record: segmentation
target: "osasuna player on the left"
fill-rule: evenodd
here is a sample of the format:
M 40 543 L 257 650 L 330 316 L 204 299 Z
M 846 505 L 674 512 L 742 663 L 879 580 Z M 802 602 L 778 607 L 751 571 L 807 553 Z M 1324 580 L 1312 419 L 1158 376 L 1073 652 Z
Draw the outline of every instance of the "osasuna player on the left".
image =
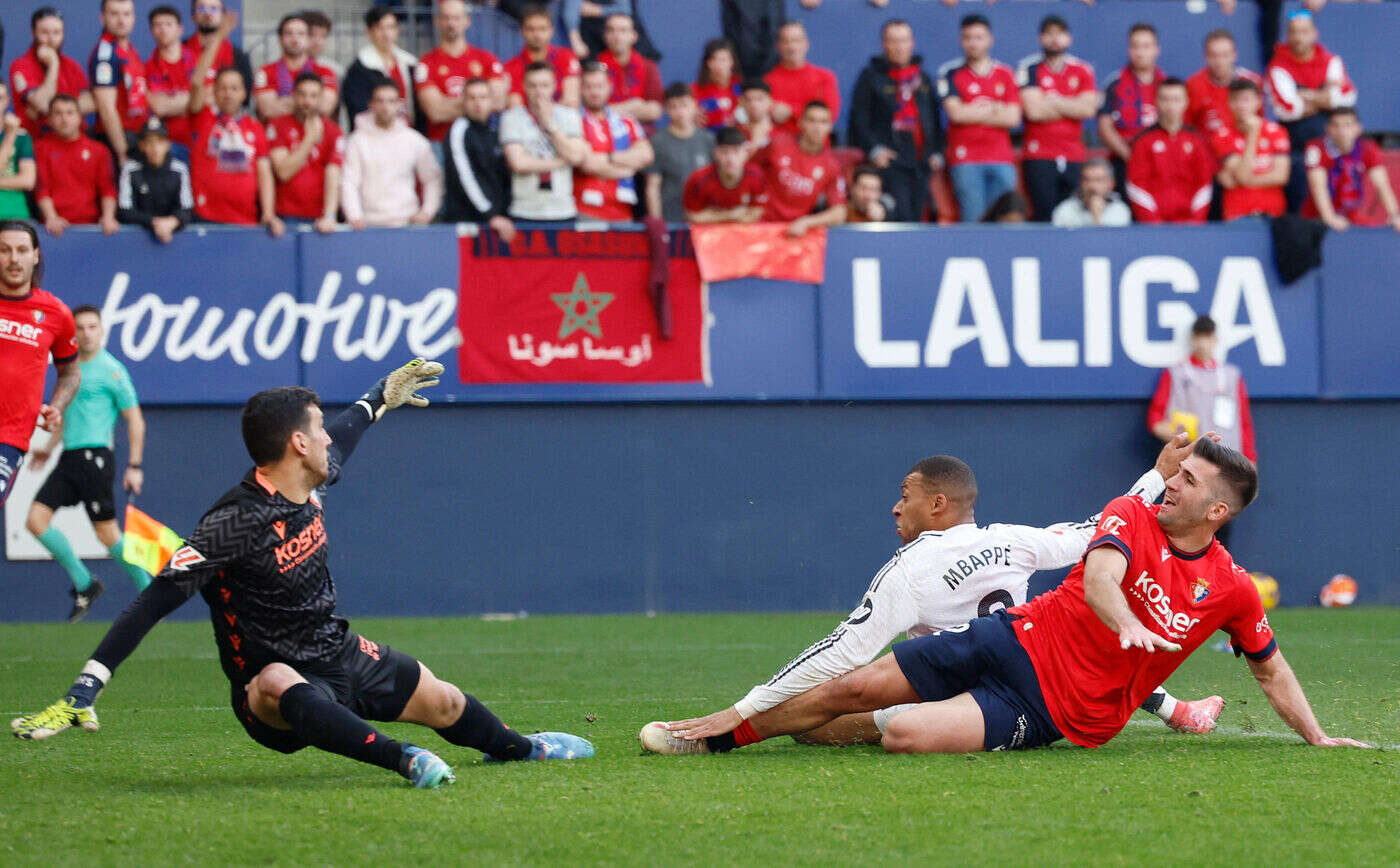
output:
M 386 411 L 407 403 L 424 407 L 428 402 L 413 390 L 437 384 L 442 365 L 417 359 L 387 375 L 326 427 L 316 393 L 301 387 L 270 388 L 251 397 L 242 411 L 243 438 L 255 465 L 203 518 L 160 576 L 118 617 L 64 698 L 43 711 L 11 721 L 17 738 L 44 739 L 78 724 L 92 732 L 99 727 L 93 703 L 114 672 L 159 620 L 199 591 L 209 606 L 222 668 L 230 683 L 232 706 L 246 733 L 261 745 L 288 754 L 310 745 L 397 772 L 422 789 L 454 780 L 450 767 L 433 753 L 382 734 L 365 720 L 412 722 L 429 726 L 450 743 L 480 750 L 493 760 L 568 759 L 592 756 L 594 747 L 582 738 L 564 733 L 519 734 L 502 724 L 480 701 L 437 677 L 416 659 L 351 632 L 345 619 L 335 616 L 336 590 L 328 569 L 327 531 L 322 507 L 327 485 L 334 484 L 362 433 Z M 401 532 L 415 533 L 420 525 L 415 517 Z
M 63 413 L 78 389 L 80 374 L 74 320 L 66 304 L 34 284 L 41 259 L 37 232 L 29 223 L 16 220 L 0 220 L 0 507 L 5 503 L 28 449 L 37 418 L 45 431 L 54 431 L 61 425 Z M 49 403 L 42 402 L 49 357 L 53 357 L 58 377 Z

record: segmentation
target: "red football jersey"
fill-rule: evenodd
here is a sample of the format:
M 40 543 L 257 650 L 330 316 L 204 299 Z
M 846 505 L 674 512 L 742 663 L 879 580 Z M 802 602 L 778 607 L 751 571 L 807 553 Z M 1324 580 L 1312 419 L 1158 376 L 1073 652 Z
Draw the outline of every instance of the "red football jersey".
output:
M 711 131 L 715 131 L 734 124 L 736 111 L 740 104 L 741 84 L 735 79 L 728 88 L 713 84 L 692 83 L 691 90 L 700 110 L 699 126 Z
M 117 90 L 116 106 L 123 128 L 130 132 L 139 131 L 149 115 L 147 95 L 148 89 L 144 63 L 133 45 L 120 46 L 110 34 L 103 33 L 90 55 L 88 73 L 93 87 L 113 87 Z
M 187 45 L 181 45 L 181 58 L 174 61 L 164 60 L 159 49 L 153 52 L 146 65 L 148 86 L 152 94 L 176 94 L 189 91 L 191 87 L 191 75 L 197 62 L 197 57 Z M 164 118 L 171 140 L 188 146 L 192 145 L 193 130 L 189 114 Z
M 305 164 L 289 181 L 276 183 L 276 212 L 279 216 L 306 219 L 319 219 L 324 212 L 325 177 L 328 166 L 343 164 L 344 141 L 340 127 L 330 120 L 322 118 L 323 134 L 320 142 L 312 146 Z M 303 141 L 304 126 L 293 114 L 274 118 L 268 125 L 266 135 L 269 150 L 280 147 L 294 149 Z
M 1237 187 L 1223 190 L 1222 219 L 1226 221 L 1257 213 L 1273 216 L 1283 215 L 1286 206 L 1283 185 L 1276 187 Z M 1282 126 L 1272 121 L 1264 120 L 1258 136 L 1253 174 L 1267 174 L 1275 155 L 1289 156 L 1290 148 L 1289 138 Z M 1245 137 L 1229 126 L 1218 128 L 1211 138 L 1212 149 L 1222 164 L 1232 154 L 1244 154 Z
M 74 360 L 78 357 L 74 322 L 70 310 L 60 299 L 35 286 L 28 295 L 17 298 L 0 295 L 0 442 L 26 452 L 42 406 L 46 372 L 50 355 L 57 365 Z
M 795 136 L 799 133 L 798 121 L 805 105 L 814 100 L 825 102 L 830 109 L 833 119 L 840 116 L 840 99 L 836 76 L 831 70 L 808 63 L 792 70 L 780 63 L 764 76 L 764 80 L 769 86 L 774 103 L 781 103 L 791 108 L 792 116 L 784 123 L 776 126 L 776 130 Z
M 1085 601 L 1082 560 L 1059 587 L 1013 609 L 1015 633 L 1031 660 L 1048 709 L 1058 729 L 1071 742 L 1086 747 L 1102 746 L 1126 725 L 1134 710 L 1217 630 L 1225 630 L 1238 650 L 1257 662 L 1270 658 L 1278 647 L 1251 578 L 1216 540 L 1198 553 L 1181 552 L 1171 545 L 1157 521 L 1158 506 L 1149 506 L 1137 497 L 1121 496 L 1107 504 L 1087 551 L 1109 545 L 1121 551 L 1129 561 L 1121 586 L 1130 609 L 1147 629 L 1181 646 L 1181 652 L 1147 652 L 1138 648 L 1122 650 L 1117 636 L 1098 617 Z
M 334 92 L 338 92 L 338 80 L 334 71 L 315 62 L 314 58 L 308 57 L 303 66 L 295 70 L 291 69 L 283 58 L 263 66 L 254 73 L 254 96 L 266 93 L 273 93 L 280 97 L 289 96 L 294 88 L 295 79 L 304 72 L 313 72 L 320 78 L 326 88 Z M 397 82 L 402 92 L 403 83 Z
M 557 102 L 562 96 L 564 79 L 580 75 L 581 65 L 574 53 L 568 48 L 560 46 L 550 46 L 547 51 L 546 60 L 554 70 L 556 84 L 554 98 Z M 530 63 L 534 62 L 525 49 L 520 54 L 504 63 L 504 70 L 509 78 L 509 92 L 524 99 L 524 71 Z
M 1195 129 L 1185 126 L 1172 135 L 1159 124 L 1146 129 L 1134 139 L 1127 168 L 1126 191 L 1136 223 L 1204 223 L 1212 199 L 1216 162 L 1208 144 Z
M 456 56 L 450 55 L 439 46 L 421 57 L 414 69 L 415 93 L 429 87 L 434 87 L 444 96 L 452 100 L 459 100 L 467 81 L 476 78 L 491 80 L 497 79 L 505 75 L 504 65 L 492 52 L 469 45 L 467 50 Z M 427 137 L 433 141 L 442 141 L 452 125 L 451 121 L 440 123 L 429 121 L 427 125 Z
M 610 179 L 587 174 L 580 169 L 574 172 L 574 194 L 580 216 L 615 222 L 627 222 L 633 220 L 633 207 L 638 201 L 635 176 L 621 179 Z M 609 154 L 626 151 L 636 143 L 647 139 L 640 123 L 634 118 L 622 115 L 606 106 L 601 115 L 586 110 L 581 112 L 583 137 L 593 152 Z
M 1066 55 L 1061 69 L 1057 71 L 1045 62 L 1043 55 L 1038 55 L 1021 62 L 1017 72 L 1018 83 L 1021 88 L 1038 87 L 1047 95 L 1075 97 L 1083 93 L 1096 91 L 1094 71 L 1090 64 L 1072 56 Z M 1070 162 L 1081 162 L 1087 157 L 1083 137 L 1083 121 L 1069 119 L 1061 119 L 1054 121 L 1024 121 L 1023 159 L 1051 160 L 1062 157 Z
M 986 75 L 979 76 L 963 61 L 942 68 L 938 85 L 940 99 L 956 97 L 966 104 L 989 100 L 1015 104 L 1019 104 L 1019 92 L 1013 71 L 1006 65 L 993 60 Z M 1013 163 L 1014 159 L 1009 129 L 979 124 L 950 124 L 947 133 L 947 161 L 949 165 L 968 163 Z
M 43 118 L 33 116 L 25 102 L 25 96 L 44 82 L 45 68 L 37 59 L 31 45 L 31 49 L 13 61 L 10 68 L 10 93 L 12 106 L 32 140 L 36 141 L 48 128 Z M 77 60 L 61 54 L 56 93 L 76 97 L 89 86 L 87 74 Z
M 767 192 L 765 174 L 752 164 L 746 165 L 738 184 L 732 188 L 723 185 L 716 165 L 710 164 L 696 171 L 686 180 L 683 190 L 683 207 L 688 212 L 697 212 L 711 207 L 724 210 L 745 206 L 763 206 L 767 204 Z
M 1230 109 L 1228 83 L 1219 86 L 1211 78 L 1207 69 L 1203 68 L 1187 79 L 1188 107 L 1184 122 L 1205 134 L 1212 135 L 1217 128 L 1233 126 L 1233 117 Z M 1236 67 L 1232 76 L 1250 81 L 1262 88 L 1264 83 L 1258 74 L 1244 68 Z M 1262 100 L 1258 115 L 1264 116 Z
M 216 50 L 215 59 L 206 75 L 206 84 L 213 84 L 220 69 L 236 65 L 236 58 L 233 47 L 229 40 L 223 39 Z M 201 34 L 197 31 L 183 43 L 192 51 L 196 59 L 201 55 L 204 46 Z
M 763 220 L 775 222 L 787 222 L 812 213 L 820 198 L 825 196 L 828 207 L 847 203 L 847 193 L 842 167 L 827 148 L 815 155 L 804 152 L 793 137 L 779 134 L 749 162 L 765 173 L 768 199 Z
M 1326 172 L 1328 190 L 1334 210 L 1341 216 L 1358 225 L 1374 225 L 1360 209 L 1363 205 L 1366 177 L 1370 170 L 1383 163 L 1383 155 L 1378 145 L 1368 138 L 1358 138 L 1350 152 L 1343 154 L 1325 136 L 1308 142 L 1304 154 L 1304 163 L 1307 170 L 1319 168 Z M 1300 211 L 1302 216 L 1317 219 L 1320 215 L 1313 197 L 1309 194 Z
M 243 112 L 231 117 L 217 114 L 212 107 L 206 107 L 193 120 L 197 143 L 190 153 L 191 180 L 197 216 L 210 222 L 236 224 L 254 224 L 259 221 L 256 161 L 268 156 L 267 140 L 262 127 L 255 119 Z
M 607 68 L 611 87 L 610 102 L 616 103 L 634 99 L 661 102 L 664 94 L 660 72 L 656 64 L 633 50 L 626 64 L 621 63 L 611 51 L 602 51 L 596 59 Z
M 76 140 L 66 141 L 54 133 L 47 133 L 34 145 L 38 178 L 35 193 L 37 199 L 51 199 L 59 216 L 73 224 L 92 224 L 97 222 L 101 214 L 100 202 L 102 198 L 116 198 L 110 152 L 96 140 L 80 135 Z

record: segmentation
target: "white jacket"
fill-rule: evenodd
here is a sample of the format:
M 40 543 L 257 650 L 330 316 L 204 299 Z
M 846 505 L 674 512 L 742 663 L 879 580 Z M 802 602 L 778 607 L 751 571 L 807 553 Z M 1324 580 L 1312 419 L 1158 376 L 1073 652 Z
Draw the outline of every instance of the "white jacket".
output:
M 354 118 L 354 131 L 347 139 L 342 173 L 341 202 L 347 221 L 364 220 L 368 225 L 394 227 L 407 225 L 411 218 L 421 211 L 435 216 L 441 205 L 444 187 L 443 174 L 427 139 L 397 116 L 389 129 L 379 128 L 368 111 Z

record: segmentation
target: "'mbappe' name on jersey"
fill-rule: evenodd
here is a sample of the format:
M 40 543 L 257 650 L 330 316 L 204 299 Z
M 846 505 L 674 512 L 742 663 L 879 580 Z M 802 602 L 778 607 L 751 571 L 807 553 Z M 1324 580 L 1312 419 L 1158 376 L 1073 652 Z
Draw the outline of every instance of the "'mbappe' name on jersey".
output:
M 1171 607 L 1171 597 L 1144 569 L 1131 587 L 1133 594 L 1143 601 L 1152 617 L 1168 634 L 1169 638 L 1178 639 L 1186 639 L 1186 633 L 1199 622 L 1200 618 L 1190 618 L 1185 612 L 1174 612 Z
M 970 555 L 966 558 L 957 560 L 954 566 L 941 576 L 950 589 L 956 589 L 966 579 L 979 569 L 997 564 L 1010 566 L 1011 547 L 995 546 Z
M 302 563 L 325 544 L 327 537 L 322 514 L 318 513 L 309 524 L 295 536 L 286 540 L 274 549 L 280 572 L 285 573 Z

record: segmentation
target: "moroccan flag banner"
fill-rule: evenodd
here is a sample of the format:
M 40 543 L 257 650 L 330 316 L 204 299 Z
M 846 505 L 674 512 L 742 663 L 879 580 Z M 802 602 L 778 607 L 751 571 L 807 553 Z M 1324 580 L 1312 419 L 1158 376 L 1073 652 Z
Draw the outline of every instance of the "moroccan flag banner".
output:
M 702 279 L 709 283 L 745 277 L 753 277 L 816 284 L 824 283 L 827 233 L 825 228 L 810 230 L 801 237 L 793 238 L 786 235 L 787 223 L 759 223 L 755 224 L 716 224 L 692 226 L 690 230 Z
M 153 576 L 157 575 L 166 565 L 175 551 L 183 544 L 184 540 L 167 527 L 132 505 L 126 506 L 122 555 L 124 560 L 143 569 Z
M 710 382 L 708 356 L 707 294 L 684 233 L 672 233 L 665 249 L 653 252 L 646 234 L 627 232 L 581 232 L 570 230 L 522 230 L 508 247 L 493 233 L 460 236 L 459 376 L 462 383 L 615 383 Z M 664 287 L 671 307 L 672 338 L 661 339 L 650 285 L 662 270 L 670 272 Z

